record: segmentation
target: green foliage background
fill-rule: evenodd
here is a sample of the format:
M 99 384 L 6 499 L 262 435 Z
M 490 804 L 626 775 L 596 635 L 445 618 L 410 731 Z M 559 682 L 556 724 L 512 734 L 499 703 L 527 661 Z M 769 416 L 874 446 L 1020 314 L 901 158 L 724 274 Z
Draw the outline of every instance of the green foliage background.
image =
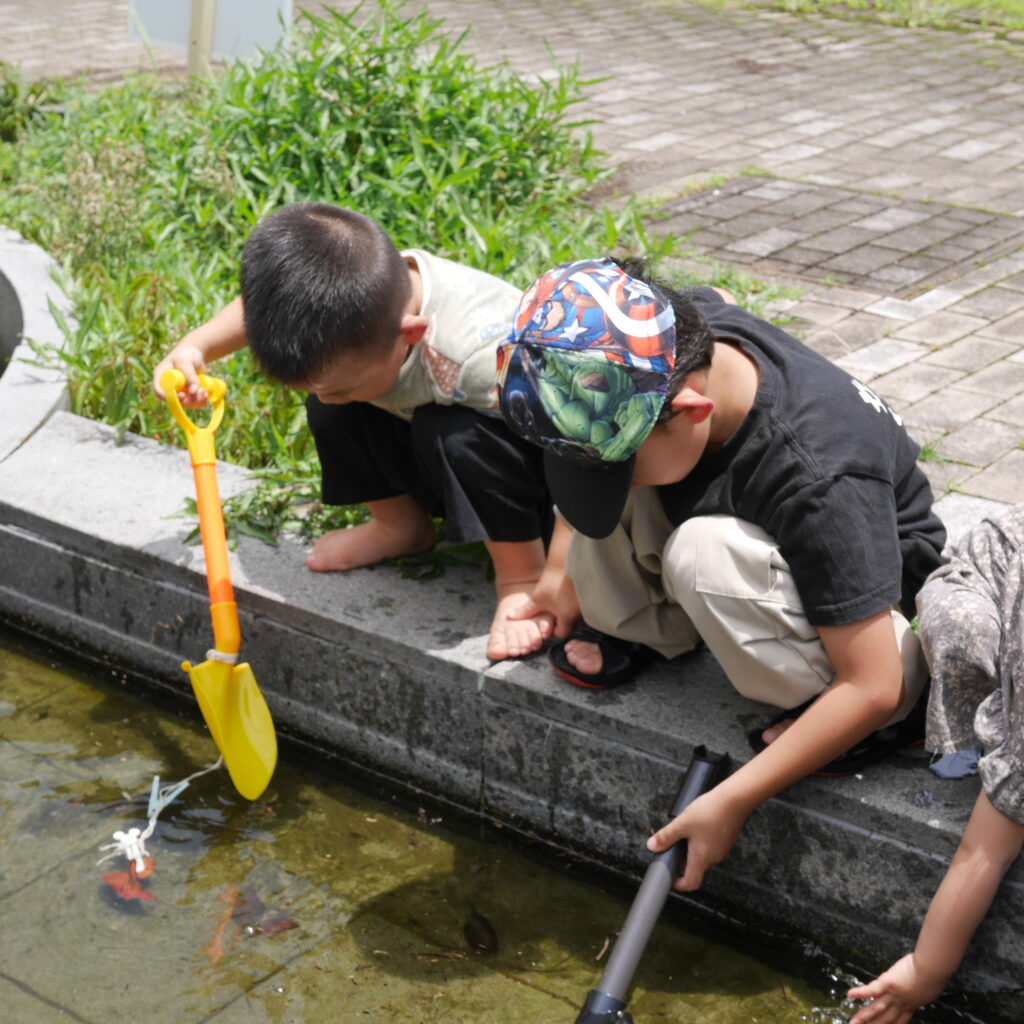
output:
M 302 14 L 288 43 L 250 63 L 234 64 L 205 81 L 168 81 L 142 75 L 103 89 L 72 85 L 23 88 L 10 73 L 0 97 L 0 121 L 9 139 L 0 145 L 0 221 L 41 245 L 63 263 L 78 322 L 65 325 L 72 409 L 118 428 L 177 442 L 166 411 L 149 390 L 151 369 L 179 337 L 235 297 L 241 246 L 255 222 L 283 203 L 313 199 L 352 207 L 378 220 L 399 247 L 420 246 L 525 285 L 547 266 L 585 253 L 666 251 L 673 242 L 648 238 L 634 202 L 613 209 L 588 203 L 587 191 L 608 172 L 584 128 L 570 116 L 586 84 L 571 67 L 548 81 L 527 83 L 503 66 L 482 68 L 425 11 L 407 16 L 402 4 L 385 0 L 352 13 Z M 220 457 L 252 468 L 264 477 L 263 487 L 234 509 L 233 524 L 268 539 L 285 523 L 298 520 L 308 533 L 325 525 L 308 511 L 296 520 L 294 503 L 315 500 L 319 474 L 299 395 L 266 382 L 244 352 L 213 368 L 229 380 L 229 415 L 217 434 Z

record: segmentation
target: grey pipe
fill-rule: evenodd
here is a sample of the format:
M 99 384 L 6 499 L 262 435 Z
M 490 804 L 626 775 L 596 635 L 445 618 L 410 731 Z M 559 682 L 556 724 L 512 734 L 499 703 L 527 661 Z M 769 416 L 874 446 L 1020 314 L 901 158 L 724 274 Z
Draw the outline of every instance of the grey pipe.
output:
M 605 968 L 597 989 L 591 990 L 575 1024 L 632 1024 L 632 1018 L 625 1010 L 626 996 L 636 970 L 674 881 L 678 876 L 685 857 L 686 843 L 681 841 L 667 850 L 655 855 L 646 872 Z M 708 753 L 702 745 L 695 750 L 672 807 L 670 818 L 674 818 L 699 796 L 710 789 L 729 773 L 729 760 L 727 755 Z

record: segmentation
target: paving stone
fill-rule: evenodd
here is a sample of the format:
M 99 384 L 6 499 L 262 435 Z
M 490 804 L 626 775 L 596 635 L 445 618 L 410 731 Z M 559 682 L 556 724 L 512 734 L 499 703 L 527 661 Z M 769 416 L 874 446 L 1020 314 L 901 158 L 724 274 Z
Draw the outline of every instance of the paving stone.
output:
M 903 410 L 901 414 L 907 423 L 928 428 L 950 431 L 962 426 L 985 413 L 997 404 L 997 399 L 974 392 L 962 391 L 950 386 L 930 395 Z
M 962 293 L 958 290 L 954 290 L 949 288 L 937 287 L 921 294 L 911 300 L 913 306 L 920 310 L 922 314 L 933 313 L 951 306 L 962 298 Z
M 895 265 L 901 268 L 909 270 L 920 271 L 928 277 L 940 273 L 948 273 L 950 266 L 949 262 L 934 255 L 939 247 L 935 247 L 924 253 L 913 253 L 899 256 Z
M 755 256 L 765 256 L 802 240 L 803 236 L 799 233 L 778 228 L 774 228 L 731 243 L 726 247 L 727 251 L 734 253 L 743 253 Z
M 989 326 L 987 322 L 981 318 L 952 313 L 948 311 L 941 311 L 927 316 L 913 323 L 899 328 L 898 336 L 905 339 L 924 342 L 934 347 L 944 345 Z
M 817 302 L 812 299 L 806 299 L 794 305 L 790 311 L 791 315 L 812 325 L 821 327 L 833 325 L 851 315 L 850 309 L 824 303 Z
M 798 268 L 798 272 L 808 271 L 812 268 L 816 268 L 823 258 L 823 252 L 807 248 L 801 244 L 797 244 L 778 251 L 772 255 L 772 265 L 782 266 L 785 262 Z
M 872 387 L 887 400 L 899 401 L 911 405 L 948 386 L 962 378 L 965 374 L 961 371 L 945 367 L 926 366 L 921 363 L 914 363 L 876 378 L 872 381 Z
M 707 210 L 718 220 L 729 220 L 736 217 L 749 214 L 764 204 L 756 198 L 751 198 L 747 193 L 742 193 L 720 200 Z M 776 221 L 768 214 L 765 219 L 773 225 Z
M 1010 315 L 979 329 L 979 333 L 989 337 L 1020 343 L 1024 336 L 1024 310 Z
M 1000 144 L 979 139 L 972 139 L 958 144 L 942 151 L 940 155 L 949 159 L 962 160 L 975 160 L 998 148 Z
M 833 361 L 837 361 L 851 352 L 851 345 L 832 328 L 825 328 L 811 331 L 810 333 L 804 334 L 797 328 L 790 327 L 791 332 L 803 341 L 805 345 L 824 357 Z
M 1024 394 L 1024 364 L 1008 362 L 1004 360 L 988 366 L 969 375 L 958 382 L 958 387 L 994 396 L 1003 399 L 1008 399 L 1020 394 Z
M 861 276 L 867 275 L 876 276 L 879 269 L 894 260 L 894 252 L 872 245 L 863 245 L 858 248 L 832 257 L 820 265 L 825 269 L 829 270 L 844 271 Z
M 807 238 L 803 243 L 806 247 L 818 250 L 824 253 L 837 254 L 842 254 L 871 241 L 874 235 L 871 231 L 863 230 L 848 225 Z
M 960 492 L 968 481 L 978 472 L 977 467 L 963 464 L 950 460 L 939 458 L 934 460 L 919 463 L 930 483 L 932 488 L 934 501 L 938 501 L 947 494 Z
M 810 293 L 814 300 L 826 303 L 834 304 L 854 309 L 862 309 L 872 304 L 878 298 L 877 294 L 852 288 L 846 288 L 838 286 L 830 286 L 830 287 L 816 288 Z
M 891 324 L 883 318 L 877 317 L 865 312 L 858 312 L 834 325 L 830 329 L 848 345 L 848 351 L 852 351 L 870 343 L 877 341 L 888 333 Z
M 811 213 L 791 219 L 787 225 L 790 229 L 802 232 L 807 236 L 818 235 L 831 231 L 845 224 L 849 219 L 849 214 L 836 211 L 827 207 Z
M 889 372 L 914 361 L 929 352 L 926 347 L 912 342 L 905 342 L 890 338 L 885 338 L 858 349 L 849 355 L 837 360 L 838 364 L 852 374 L 866 381 L 870 379 Z
M 627 143 L 627 148 L 650 152 L 656 152 L 685 141 L 685 137 L 676 132 L 662 131 Z
M 1011 288 L 995 286 L 982 289 L 950 308 L 952 312 L 981 316 L 991 320 L 996 320 L 1024 307 L 1024 294 Z
M 927 214 L 897 207 L 893 207 L 878 213 L 861 219 L 852 223 L 851 227 L 858 228 L 874 232 L 890 232 L 919 222 L 927 218 Z
M 876 244 L 908 253 L 917 253 L 945 240 L 958 233 L 960 229 L 954 224 L 944 225 L 927 222 L 891 232 L 878 239 Z
M 983 417 L 973 421 L 943 437 L 940 448 L 940 453 L 950 459 L 977 467 L 985 467 L 1018 446 L 1021 440 L 1020 431 L 1011 425 Z
M 770 209 L 772 213 L 781 214 L 788 217 L 809 215 L 829 205 L 833 200 L 832 194 L 816 190 L 808 190 L 788 196 L 772 203 Z
M 1024 396 L 1017 396 L 993 408 L 988 414 L 990 418 L 1008 423 L 1021 429 L 1023 440 L 1024 438 Z
M 1012 361 L 1014 354 L 1021 354 L 1013 346 L 1007 343 L 981 337 L 977 335 L 970 335 L 944 347 L 938 349 L 925 356 L 921 361 L 922 365 L 938 365 L 961 370 L 970 373 L 1001 360 L 1007 359 Z
M 1009 452 L 970 479 L 964 486 L 964 490 L 968 493 L 993 500 L 1016 504 L 1024 503 L 1024 451 L 1018 448 Z

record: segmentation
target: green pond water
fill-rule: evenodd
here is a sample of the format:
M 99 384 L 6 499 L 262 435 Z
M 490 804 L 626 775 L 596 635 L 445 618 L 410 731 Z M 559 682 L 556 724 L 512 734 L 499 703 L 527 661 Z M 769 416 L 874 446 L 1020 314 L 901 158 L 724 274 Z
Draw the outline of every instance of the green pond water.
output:
M 151 777 L 177 781 L 216 760 L 216 751 L 201 721 L 142 699 L 125 679 L 109 674 L 91 677 L 0 635 L 0 1020 L 5 1024 L 64 1022 L 387 1022 L 391 1024 L 572 1024 L 586 994 L 600 980 L 604 951 L 625 918 L 630 892 L 610 891 L 569 859 L 531 857 L 492 826 L 442 820 L 446 814 L 401 796 L 370 795 L 284 755 L 267 793 L 252 804 L 235 794 L 224 768 L 198 779 L 162 813 L 147 846 L 155 869 L 146 879 L 130 883 L 124 856 L 96 864 L 115 830 L 145 828 Z M 663 920 L 638 971 L 629 1009 L 637 1022 L 737 1024 L 846 1021 L 840 995 L 846 984 L 821 968 L 819 988 L 777 971 L 769 948 L 757 960 Z

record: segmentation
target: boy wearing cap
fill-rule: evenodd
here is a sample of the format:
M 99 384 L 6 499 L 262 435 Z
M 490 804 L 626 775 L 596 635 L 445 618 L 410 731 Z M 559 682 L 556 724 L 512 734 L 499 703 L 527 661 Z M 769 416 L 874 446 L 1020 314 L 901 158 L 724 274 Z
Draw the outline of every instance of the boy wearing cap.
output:
M 690 851 L 679 889 L 697 889 L 706 870 L 727 854 L 747 817 L 760 803 L 808 773 L 847 774 L 922 735 L 917 710 L 927 674 L 908 620 L 918 588 L 938 562 L 946 534 L 931 507 L 931 488 L 916 463 L 917 450 L 898 418 L 875 393 L 781 330 L 703 287 L 681 293 L 647 276 L 643 263 L 580 260 L 545 273 L 522 297 L 512 338 L 498 353 L 501 410 L 514 431 L 543 447 L 546 478 L 560 515 L 575 529 L 568 565 L 586 625 L 550 651 L 554 667 L 573 682 L 599 688 L 626 680 L 653 657 L 685 654 L 703 640 L 740 693 L 784 709 L 768 728 L 750 736 L 758 755 L 649 840 L 654 851 L 686 837 Z M 523 613 L 544 605 L 542 594 Z

